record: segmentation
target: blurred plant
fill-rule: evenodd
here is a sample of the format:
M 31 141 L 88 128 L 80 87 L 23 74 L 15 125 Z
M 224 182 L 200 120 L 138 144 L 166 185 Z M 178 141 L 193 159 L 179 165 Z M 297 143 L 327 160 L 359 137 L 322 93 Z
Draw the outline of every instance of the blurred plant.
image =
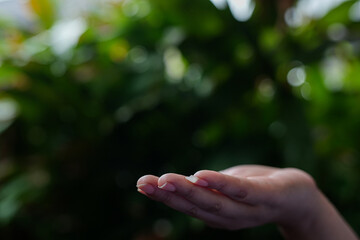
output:
M 352 209 L 358 206 L 359 175 L 358 139 L 360 115 L 357 105 L 359 98 L 359 34 L 358 1 L 347 1 L 320 17 L 300 16 L 301 2 L 296 5 L 291 1 L 249 1 L 249 7 L 255 6 L 249 20 L 242 23 L 236 20 L 229 9 L 220 10 L 207 1 L 171 0 L 138 0 L 89 2 L 87 12 L 73 2 L 73 8 L 80 9 L 78 14 L 71 17 L 62 11 L 62 1 L 32 0 L 27 3 L 34 17 L 32 22 L 20 26 L 5 20 L 0 25 L 0 220 L 2 230 L 0 236 L 4 239 L 77 239 L 81 238 L 122 239 L 175 239 L 213 237 L 221 233 L 205 230 L 201 223 L 190 220 L 147 201 L 136 194 L 133 188 L 138 176 L 150 172 L 157 174 L 175 170 L 189 175 L 200 168 L 220 169 L 237 164 L 249 163 L 298 167 L 312 173 L 320 185 L 355 227 L 359 225 L 360 217 Z M 237 237 L 277 239 L 278 235 L 273 227 L 237 232 Z M 236 233 L 220 232 L 229 238 Z

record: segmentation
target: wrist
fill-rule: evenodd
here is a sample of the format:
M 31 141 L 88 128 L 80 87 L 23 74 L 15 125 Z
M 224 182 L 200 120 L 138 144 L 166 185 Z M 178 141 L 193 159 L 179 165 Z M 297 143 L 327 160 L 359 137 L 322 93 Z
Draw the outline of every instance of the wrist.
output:
M 315 240 L 319 239 L 336 240 L 341 239 L 354 240 L 358 240 L 358 238 L 354 232 L 325 196 L 318 190 L 318 191 L 312 202 L 314 204 L 313 207 L 307 208 L 311 211 L 305 213 L 301 219 L 298 219 L 298 222 L 293 222 L 288 224 L 284 223 L 279 225 L 281 231 L 285 239 L 298 240 Z
M 324 198 L 323 194 L 317 189 L 308 195 L 310 199 L 299 201 L 303 205 L 293 206 L 294 207 L 293 211 L 287 210 L 287 216 L 284 217 L 282 221 L 278 222 L 280 230 L 286 239 L 311 239 L 304 236 L 309 236 L 320 221 L 325 218 L 329 207 L 325 197 Z

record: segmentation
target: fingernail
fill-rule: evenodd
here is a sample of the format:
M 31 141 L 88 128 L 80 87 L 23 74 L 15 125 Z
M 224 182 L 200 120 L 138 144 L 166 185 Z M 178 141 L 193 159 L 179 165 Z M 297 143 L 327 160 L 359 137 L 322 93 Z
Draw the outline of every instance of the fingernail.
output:
M 159 186 L 159 188 L 167 191 L 173 192 L 177 189 L 176 188 L 173 184 L 167 182 L 161 186 Z
M 148 194 L 153 194 L 155 192 L 155 188 L 152 185 L 148 184 L 141 184 L 136 186 L 138 187 L 137 188 L 144 192 Z
M 190 177 L 185 177 L 187 180 L 195 184 L 203 187 L 207 187 L 209 185 L 208 182 L 193 175 L 188 176 Z
M 142 194 L 146 195 L 146 193 L 140 189 L 138 187 L 137 191 Z

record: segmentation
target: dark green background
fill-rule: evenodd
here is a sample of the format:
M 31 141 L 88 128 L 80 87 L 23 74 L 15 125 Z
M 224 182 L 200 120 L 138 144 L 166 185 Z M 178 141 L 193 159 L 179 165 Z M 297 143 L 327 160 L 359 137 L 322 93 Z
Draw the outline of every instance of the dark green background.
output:
M 56 4 L 45 0 L 31 1 L 39 17 L 32 29 L 22 28 L 10 21 L 2 21 L 0 27 L 0 102 L 17 108 L 16 117 L 0 120 L 0 239 L 7 239 L 281 239 L 275 226 L 270 225 L 253 229 L 231 232 L 211 229 L 201 223 L 147 199 L 136 191 L 136 179 L 145 174 L 160 175 L 167 172 L 175 172 L 189 175 L 200 169 L 220 170 L 238 164 L 261 164 L 279 167 L 297 167 L 309 172 L 316 180 L 318 184 L 356 231 L 360 231 L 359 187 L 360 83 L 360 23 L 351 21 L 348 12 L 356 1 L 347 1 L 320 19 L 312 20 L 298 27 L 288 27 L 284 20 L 284 11 L 291 1 L 257 1 L 253 17 L 244 23 L 236 21 L 228 9 L 218 10 L 207 0 L 140 0 L 108 4 L 85 16 L 86 28 L 75 47 L 62 54 L 56 54 L 47 41 L 32 37 L 49 29 L 56 24 Z M 307 82 L 300 86 L 291 86 L 287 80 L 288 71 L 295 68 L 305 70 Z M 341 84 L 332 88 L 327 79 L 337 67 L 341 73 L 338 77 Z M 338 39 L 329 38 L 329 34 L 340 29 L 346 33 Z

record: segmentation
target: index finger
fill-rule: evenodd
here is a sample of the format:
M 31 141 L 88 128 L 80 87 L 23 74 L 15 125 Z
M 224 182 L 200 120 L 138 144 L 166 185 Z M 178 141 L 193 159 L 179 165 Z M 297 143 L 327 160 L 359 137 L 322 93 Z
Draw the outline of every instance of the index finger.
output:
M 224 194 L 234 200 L 249 204 L 255 205 L 267 201 L 270 196 L 269 194 L 272 188 L 271 183 L 269 183 L 264 179 L 260 178 L 253 178 L 243 177 L 245 178 L 236 177 L 214 171 L 207 170 L 203 170 L 193 174 L 195 175 L 186 179 L 197 185 L 206 186 L 216 190 Z

